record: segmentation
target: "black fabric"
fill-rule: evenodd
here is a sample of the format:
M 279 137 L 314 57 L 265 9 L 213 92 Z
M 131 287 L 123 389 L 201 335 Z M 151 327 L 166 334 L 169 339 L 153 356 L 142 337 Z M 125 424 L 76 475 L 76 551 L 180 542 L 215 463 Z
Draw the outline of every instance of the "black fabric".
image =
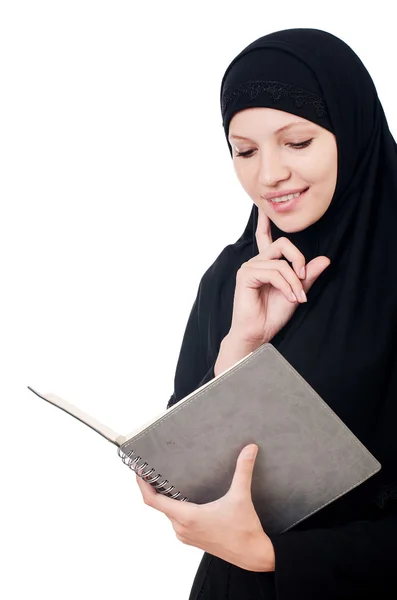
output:
M 327 107 L 320 88 L 314 74 L 303 61 L 289 52 L 284 51 L 280 56 L 280 49 L 268 47 L 264 48 L 260 45 L 255 45 L 250 51 L 246 50 L 236 57 L 227 70 L 224 76 L 221 89 L 221 107 L 224 130 L 227 138 L 231 118 L 238 111 L 247 108 L 258 106 L 265 106 L 289 112 L 310 120 L 334 133 Z M 228 141 L 230 154 L 233 153 Z M 263 66 L 265 62 L 266 68 L 265 72 Z
M 276 557 L 276 573 L 252 573 L 224 563 L 214 556 L 209 564 L 205 554 L 192 590 L 191 600 L 260 598 L 286 600 L 305 598 L 340 599 L 377 598 L 391 586 L 396 590 L 397 544 L 397 281 L 395 264 L 397 255 L 397 164 L 396 147 L 371 78 L 359 59 L 345 43 L 328 33 L 317 30 L 295 29 L 270 34 L 249 45 L 229 66 L 222 81 L 221 98 L 226 137 L 229 122 L 235 111 L 252 106 L 275 107 L 272 95 L 267 91 L 252 95 L 252 86 L 244 87 L 251 78 L 265 83 L 260 89 L 267 90 L 266 82 L 277 81 L 305 89 L 325 105 L 326 127 L 335 133 L 338 149 L 338 179 L 331 205 L 323 217 L 312 226 L 298 233 L 286 234 L 272 224 L 273 240 L 285 235 L 304 253 L 307 262 L 317 255 L 329 256 L 331 264 L 308 292 L 308 303 L 300 306 L 286 326 L 273 338 L 272 343 L 313 387 L 383 465 L 381 471 L 369 480 L 286 533 L 272 538 Z M 214 376 L 213 369 L 221 342 L 230 328 L 236 272 L 242 263 L 258 253 L 255 237 L 257 210 L 254 205 L 246 227 L 239 241 L 226 247 L 201 279 L 197 297 L 189 318 L 176 370 L 174 392 L 169 401 L 170 406 Z M 302 116 L 300 105 L 283 95 L 278 108 Z M 315 105 L 308 103 L 306 117 L 319 123 Z M 291 68 L 297 61 L 301 64 L 298 70 Z

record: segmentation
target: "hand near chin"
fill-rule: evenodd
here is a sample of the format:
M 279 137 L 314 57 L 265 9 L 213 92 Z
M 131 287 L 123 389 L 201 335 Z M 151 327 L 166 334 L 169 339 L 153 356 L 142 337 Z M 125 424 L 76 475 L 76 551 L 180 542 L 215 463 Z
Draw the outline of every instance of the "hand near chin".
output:
M 214 369 L 215 376 L 225 371 L 264 343 L 269 342 L 287 323 L 300 305 L 307 301 L 307 296 L 313 284 L 329 265 L 331 260 L 324 256 L 316 257 L 307 264 L 303 255 L 287 238 L 283 237 L 273 242 L 271 234 L 270 221 L 266 214 L 258 207 L 259 215 L 256 236 L 259 253 L 241 266 L 237 273 L 231 326 L 229 332 L 222 341 Z
M 304 255 L 286 237 L 282 237 L 273 242 L 271 234 L 270 221 L 262 209 L 258 207 L 258 222 L 256 232 L 256 237 L 259 253 L 241 266 L 237 274 L 232 321 L 230 335 L 247 343 L 261 344 L 272 339 L 290 319 L 300 304 L 307 302 L 307 294 L 314 283 L 329 265 L 331 260 L 324 256 L 317 257 L 306 264 Z

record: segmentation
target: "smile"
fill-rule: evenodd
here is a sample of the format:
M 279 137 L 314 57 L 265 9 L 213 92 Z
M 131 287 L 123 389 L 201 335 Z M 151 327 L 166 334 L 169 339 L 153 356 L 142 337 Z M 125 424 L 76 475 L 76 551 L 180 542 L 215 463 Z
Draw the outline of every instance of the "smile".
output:
M 272 207 L 276 212 L 285 212 L 290 210 L 296 207 L 301 201 L 305 196 L 309 188 L 306 188 L 305 190 L 291 194 L 287 194 L 282 196 L 272 198 L 267 200 L 267 201 Z
M 291 194 L 290 194 L 274 198 L 273 198 L 268 201 L 277 203 L 281 202 L 284 202 L 300 196 L 301 194 L 301 192 L 297 192 L 299 193 Z

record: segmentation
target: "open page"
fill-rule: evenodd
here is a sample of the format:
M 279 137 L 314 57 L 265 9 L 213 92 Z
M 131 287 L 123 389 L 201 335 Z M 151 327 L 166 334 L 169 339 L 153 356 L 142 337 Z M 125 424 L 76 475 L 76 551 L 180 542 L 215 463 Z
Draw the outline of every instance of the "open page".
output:
M 28 386 L 28 389 L 41 398 L 63 410 L 83 423 L 91 428 L 111 442 L 118 446 L 120 446 L 125 440 L 124 436 L 117 433 L 105 425 L 96 420 L 95 418 L 89 415 L 70 403 L 56 395 L 51 393 L 45 394 L 40 393 Z
M 122 435 L 114 431 L 94 418 L 67 401 L 52 393 L 41 394 L 28 386 L 28 389 L 41 398 L 63 410 L 97 432 L 109 441 L 119 446 L 136 436 L 165 415 L 178 408 L 186 401 L 219 378 L 248 358 L 252 352 L 225 371 L 217 376 L 213 379 L 191 393 L 173 406 L 156 415 L 153 419 L 140 426 L 135 430 L 126 435 Z

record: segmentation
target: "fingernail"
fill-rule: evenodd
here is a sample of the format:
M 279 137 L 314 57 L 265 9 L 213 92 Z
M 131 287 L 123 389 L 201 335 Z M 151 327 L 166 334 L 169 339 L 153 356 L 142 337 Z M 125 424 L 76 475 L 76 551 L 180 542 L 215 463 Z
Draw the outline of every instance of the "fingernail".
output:
M 305 271 L 305 267 L 302 267 L 300 270 L 300 278 L 303 279 L 304 279 L 306 275 Z
M 291 292 L 290 297 L 290 298 L 292 302 L 296 302 L 298 301 L 297 298 L 294 293 Z
M 304 290 L 302 290 L 300 296 L 303 302 L 307 302 L 307 298 L 305 293 Z

